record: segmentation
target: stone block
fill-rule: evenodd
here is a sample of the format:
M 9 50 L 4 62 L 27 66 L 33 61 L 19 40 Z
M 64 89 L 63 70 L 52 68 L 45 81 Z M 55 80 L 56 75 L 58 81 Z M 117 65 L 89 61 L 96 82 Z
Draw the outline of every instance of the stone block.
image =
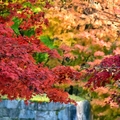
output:
M 25 109 L 26 106 L 24 100 L 21 100 L 18 107 L 20 109 Z
M 17 116 L 16 118 L 12 118 L 12 120 L 20 120 Z
M 45 111 L 49 109 L 48 107 L 49 103 L 39 103 L 38 106 L 38 110 L 43 111 Z
M 4 103 L 3 103 L 6 108 L 9 108 L 7 109 L 13 108 L 13 109 L 18 107 L 19 101 L 20 100 L 11 100 L 13 101 L 9 100 L 4 100 Z
M 36 103 L 28 102 L 28 104 L 27 106 L 23 100 L 21 100 L 20 104 L 19 102 L 19 107 L 17 108 L 21 109 L 25 109 L 34 110 L 35 109 L 36 111 L 37 107 L 37 104 L 39 103 Z
M 57 120 L 57 118 L 56 111 L 37 111 L 36 115 L 35 120 Z
M 35 118 L 26 118 L 28 119 L 24 118 L 20 118 L 17 120 L 35 120 Z
M 25 109 L 33 110 L 37 110 L 37 107 L 38 103 L 33 103 L 31 102 L 27 105 L 25 105 Z
M 72 105 L 71 106 L 67 108 L 69 112 L 69 116 L 70 120 L 77 120 L 76 114 L 77 116 L 76 111 L 77 113 L 76 106 Z
M 7 117 L 4 117 L 0 118 L 0 120 L 13 120 L 11 118 Z
M 62 104 L 58 102 L 54 103 L 55 102 L 52 102 L 48 103 L 41 103 L 39 104 L 38 102 L 38 110 L 41 111 L 53 111 L 57 110 L 66 109 L 64 108 L 68 105 L 65 104 Z
M 5 107 L 5 101 L 3 100 L 4 101 L 0 101 L 0 109 Z
M 67 110 L 68 109 L 66 109 L 58 111 L 58 120 L 69 120 L 69 114 Z
M 22 99 L 22 101 L 12 100 L 14 101 L 5 100 L 0 103 L 0 120 L 90 120 L 90 103 L 86 100 L 78 102 L 78 105 L 76 106 L 69 104 L 62 104 L 58 102 L 54 103 L 55 102 L 47 103 L 29 103 L 29 105 L 26 105 Z
M 5 108 L 1 108 L 3 109 L 0 109 L 0 117 L 5 117 L 9 116 L 9 110 Z
M 76 106 L 69 104 L 68 105 L 65 109 L 58 111 L 58 120 L 77 120 L 76 115 Z
M 19 116 L 20 112 L 20 110 L 18 109 L 9 109 L 9 114 L 8 112 L 9 116 L 9 117 L 13 118 L 17 118 Z
M 20 111 L 19 118 L 24 118 L 26 119 L 31 118 L 29 119 L 34 118 L 35 118 L 36 111 L 34 110 L 35 111 L 23 109 L 21 110 Z

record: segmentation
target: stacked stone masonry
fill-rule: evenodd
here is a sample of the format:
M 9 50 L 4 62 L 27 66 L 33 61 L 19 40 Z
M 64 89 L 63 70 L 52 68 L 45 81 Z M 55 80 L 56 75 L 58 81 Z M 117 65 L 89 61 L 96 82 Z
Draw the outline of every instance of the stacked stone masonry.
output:
M 50 103 L 41 103 L 33 102 L 35 103 L 30 103 L 27 105 L 23 102 L 25 101 L 17 100 L 12 100 L 14 101 L 6 100 L 2 100 L 4 101 L 0 102 L 0 120 L 77 120 L 76 111 L 76 106 L 69 104 L 62 104 L 57 102 L 57 103 L 52 102 Z M 89 119 L 84 119 L 87 120 Z

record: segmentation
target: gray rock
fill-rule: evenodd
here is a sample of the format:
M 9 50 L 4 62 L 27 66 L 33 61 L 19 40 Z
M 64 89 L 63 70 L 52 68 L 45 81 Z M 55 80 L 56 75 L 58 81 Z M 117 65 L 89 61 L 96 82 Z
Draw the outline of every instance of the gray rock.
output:
M 58 102 L 54 103 L 55 102 L 47 103 L 30 103 L 29 101 L 29 105 L 26 105 L 23 100 L 15 100 L 11 101 L 7 100 L 2 100 L 4 101 L 0 102 L 0 120 L 90 120 L 90 104 L 87 100 L 78 102 L 78 105 L 76 106 L 69 104 L 62 104 Z
M 69 117 L 69 114 L 67 110 L 68 109 L 64 109 L 58 112 L 58 120 L 69 120 L 68 115 Z
M 3 103 L 4 101 L 4 106 L 9 109 L 10 108 L 17 108 L 18 106 L 19 100 L 11 100 L 13 101 L 9 100 L 4 100 Z
M 23 109 L 21 110 L 20 111 L 19 118 L 35 118 L 36 111 L 34 110 L 35 111 Z
M 55 111 L 38 111 L 36 114 L 36 119 L 34 120 L 57 120 L 57 116 Z
M 76 108 L 76 106 L 72 105 L 69 107 L 68 106 L 69 116 L 70 120 L 77 120 L 76 111 L 77 113 Z
M 20 110 L 18 109 L 9 109 L 9 114 L 8 112 L 9 116 L 9 117 L 13 118 L 17 118 L 19 116 L 20 112 Z
M 51 102 L 49 103 L 44 103 L 38 104 L 38 110 L 43 111 L 52 111 L 64 109 L 67 105 L 66 104 L 62 104 L 58 102 L 54 103 L 55 102 Z
M 18 107 L 20 109 L 26 109 L 33 110 L 37 110 L 37 107 L 38 103 L 36 103 L 28 102 L 28 105 L 25 104 L 24 100 L 21 100 Z
M 58 113 L 58 120 L 77 120 L 76 115 L 76 107 L 73 105 L 69 104 L 64 110 L 60 110 Z
M 35 120 L 35 118 L 19 118 L 17 119 L 11 119 L 14 120 Z
M 23 100 L 22 99 L 19 103 L 18 108 L 21 109 L 25 109 L 25 104 Z
M 0 118 L 0 120 L 13 120 L 11 118 L 7 117 L 4 117 Z
M 4 100 L 0 102 L 0 108 L 4 108 L 5 106 L 5 100 Z
M 26 109 L 35 110 L 37 110 L 38 104 L 39 103 L 31 103 L 30 101 L 29 105 L 26 105 Z
M 38 106 L 38 110 L 41 111 L 45 111 L 49 109 L 48 107 L 48 103 L 39 103 Z
M 0 110 L 0 117 L 5 117 L 9 116 L 9 110 L 5 108 L 1 109 Z

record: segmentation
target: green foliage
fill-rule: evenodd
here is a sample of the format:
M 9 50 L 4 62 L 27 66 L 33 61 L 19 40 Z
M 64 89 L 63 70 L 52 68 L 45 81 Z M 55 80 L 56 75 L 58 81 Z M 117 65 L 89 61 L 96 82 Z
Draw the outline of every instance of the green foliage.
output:
M 36 61 L 36 63 L 38 63 L 45 62 L 43 63 L 47 62 L 49 56 L 48 53 L 34 53 L 34 55 L 33 56 Z
M 35 35 L 35 33 L 34 28 L 32 28 L 28 30 L 22 30 L 20 31 L 21 35 L 24 35 L 30 37 L 33 35 Z
M 104 107 L 99 105 L 98 106 L 94 106 L 94 108 L 92 105 L 92 107 L 94 115 L 93 114 L 94 120 L 117 120 L 119 119 L 115 119 L 120 116 L 120 110 L 119 109 L 111 108 L 110 109 L 109 105 L 104 106 Z M 106 114 L 107 114 L 107 115 L 106 116 Z
M 40 40 L 48 47 L 51 49 L 54 49 L 55 47 L 53 42 L 54 41 L 50 39 L 49 36 L 40 36 Z
M 28 8 L 26 7 L 30 7 L 31 9 L 32 5 L 30 2 L 24 2 L 23 5 L 23 7 Z
M 16 34 L 16 35 L 20 35 L 19 26 L 21 22 L 22 21 L 18 18 L 17 17 L 13 18 L 13 21 L 14 23 L 11 27 Z

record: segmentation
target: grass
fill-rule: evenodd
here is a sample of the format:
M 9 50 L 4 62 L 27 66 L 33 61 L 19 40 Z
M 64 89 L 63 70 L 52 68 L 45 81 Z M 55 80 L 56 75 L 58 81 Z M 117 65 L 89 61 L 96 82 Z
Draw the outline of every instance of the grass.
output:
M 37 96 L 32 96 L 34 97 L 29 100 L 32 102 L 49 102 L 50 101 L 48 97 L 45 95 L 35 95 Z M 73 94 L 74 95 L 70 95 L 69 97 L 77 102 L 80 101 L 85 100 L 85 99 L 78 96 L 76 96 Z M 2 96 L 2 99 L 5 100 L 7 99 L 7 96 Z M 16 100 L 21 100 L 19 98 Z
M 41 96 L 40 95 L 34 96 L 30 101 L 34 102 L 32 101 L 36 102 L 38 101 L 45 102 L 49 102 L 49 98 L 45 96 L 47 95 L 45 95 Z M 78 96 L 73 95 L 69 95 L 71 96 L 69 97 L 77 102 L 79 101 L 86 100 Z
M 49 98 L 45 95 L 43 95 L 39 96 L 41 95 L 38 95 L 34 96 L 34 97 L 30 99 L 30 101 L 35 102 L 49 102 L 50 101 Z
M 70 95 L 70 98 L 76 101 L 77 102 L 84 100 L 85 100 L 85 99 L 79 96 L 77 96 L 73 94 L 74 95 Z

